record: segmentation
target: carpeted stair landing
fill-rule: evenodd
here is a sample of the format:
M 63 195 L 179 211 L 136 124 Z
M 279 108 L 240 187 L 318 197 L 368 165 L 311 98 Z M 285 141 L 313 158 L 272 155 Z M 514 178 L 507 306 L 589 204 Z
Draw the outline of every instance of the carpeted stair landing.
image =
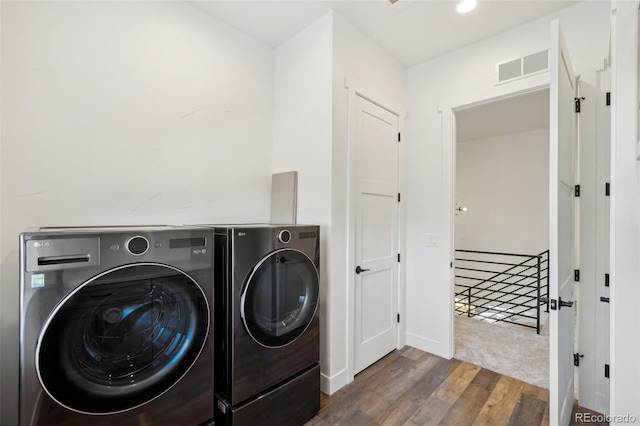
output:
M 537 335 L 535 331 L 521 330 L 505 324 L 491 323 L 455 315 L 455 358 L 522 381 L 545 389 L 549 389 L 549 335 Z

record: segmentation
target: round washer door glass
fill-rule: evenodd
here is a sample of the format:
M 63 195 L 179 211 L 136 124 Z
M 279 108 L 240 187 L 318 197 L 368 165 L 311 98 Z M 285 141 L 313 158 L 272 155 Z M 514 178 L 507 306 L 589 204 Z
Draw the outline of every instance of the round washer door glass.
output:
M 247 332 L 261 345 L 269 347 L 279 347 L 287 345 L 299 337 L 311 323 L 317 307 L 319 294 L 319 280 L 317 270 L 310 258 L 300 251 L 289 249 L 274 251 L 262 260 L 254 270 L 245 285 L 241 300 L 241 312 Z
M 107 414 L 125 411 L 140 406 L 164 393 L 182 378 L 196 361 L 207 339 L 210 317 L 208 304 L 200 286 L 183 272 L 165 265 L 151 264 L 135 264 L 111 270 L 83 284 L 60 304 L 43 328 L 36 350 L 36 366 L 41 383 L 49 395 L 60 404 L 74 411 L 89 414 Z

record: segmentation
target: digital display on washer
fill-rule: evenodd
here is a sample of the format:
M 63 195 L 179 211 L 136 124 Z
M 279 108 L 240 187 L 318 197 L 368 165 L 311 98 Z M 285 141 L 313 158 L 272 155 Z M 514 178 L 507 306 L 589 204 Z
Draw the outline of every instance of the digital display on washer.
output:
M 300 232 L 299 235 L 299 239 L 304 239 L 315 238 L 317 237 L 317 233 L 315 232 Z
M 170 249 L 178 248 L 201 247 L 206 246 L 206 238 L 202 237 L 200 238 L 190 238 L 170 239 L 169 245 Z

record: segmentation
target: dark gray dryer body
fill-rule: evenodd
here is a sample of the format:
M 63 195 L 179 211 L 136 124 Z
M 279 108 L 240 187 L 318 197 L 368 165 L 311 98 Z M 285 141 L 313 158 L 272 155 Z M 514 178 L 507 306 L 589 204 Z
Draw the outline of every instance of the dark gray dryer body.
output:
M 318 412 L 320 393 L 319 347 L 319 322 L 316 316 L 319 294 L 319 226 L 246 225 L 215 228 L 215 342 L 216 424 L 240 426 L 275 425 L 283 426 L 303 424 Z
M 212 284 L 213 236 L 210 230 L 163 227 L 147 228 L 56 229 L 20 235 L 21 267 L 20 336 L 20 422 L 21 426 L 34 425 L 94 426 L 105 425 L 197 425 L 211 423 L 213 416 L 213 350 L 212 327 L 213 288 Z

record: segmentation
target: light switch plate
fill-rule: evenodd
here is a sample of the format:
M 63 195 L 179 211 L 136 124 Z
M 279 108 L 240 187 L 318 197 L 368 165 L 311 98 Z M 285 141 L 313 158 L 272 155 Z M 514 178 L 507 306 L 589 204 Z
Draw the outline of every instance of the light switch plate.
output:
M 439 246 L 439 234 L 435 234 L 427 233 L 426 236 L 425 245 L 435 247 Z

